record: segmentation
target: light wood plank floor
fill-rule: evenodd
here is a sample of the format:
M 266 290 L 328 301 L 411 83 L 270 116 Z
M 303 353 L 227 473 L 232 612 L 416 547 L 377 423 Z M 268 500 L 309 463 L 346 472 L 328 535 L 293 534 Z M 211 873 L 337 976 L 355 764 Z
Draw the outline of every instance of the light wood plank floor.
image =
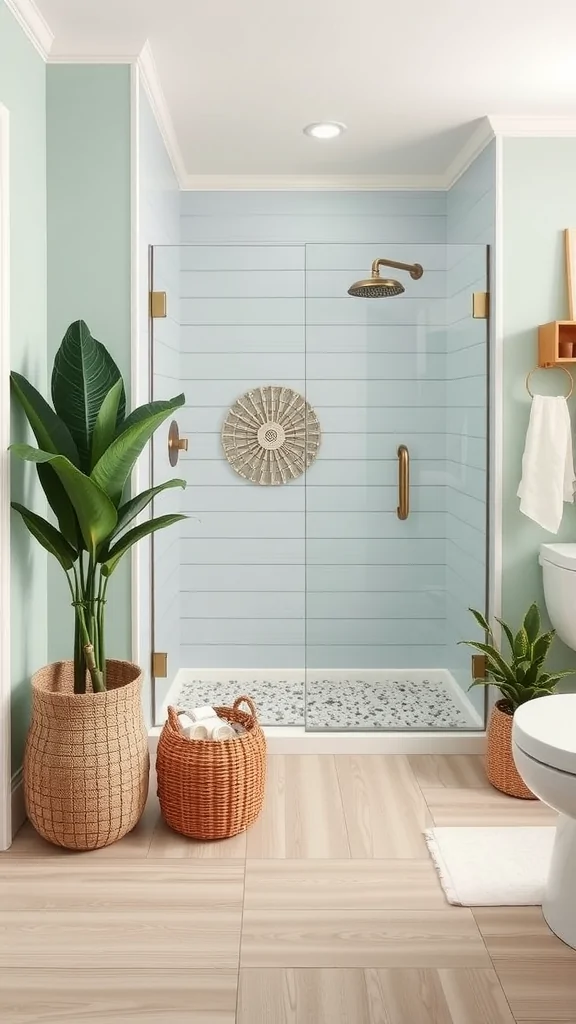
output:
M 0 856 L 0 1021 L 4 1024 L 85 1024 L 126 1024 L 135 1020 L 151 1024 L 513 1024 L 576 1024 L 576 954 L 549 932 L 538 908 L 454 908 L 446 903 L 421 835 L 428 824 L 517 825 L 553 822 L 552 812 L 540 804 L 505 798 L 486 783 L 480 758 L 462 756 L 310 757 L 270 757 L 266 804 L 260 820 L 248 834 L 215 845 L 192 842 L 171 832 L 160 820 L 154 786 L 141 824 L 120 843 L 96 853 L 73 854 L 44 843 L 27 824 L 8 853 Z

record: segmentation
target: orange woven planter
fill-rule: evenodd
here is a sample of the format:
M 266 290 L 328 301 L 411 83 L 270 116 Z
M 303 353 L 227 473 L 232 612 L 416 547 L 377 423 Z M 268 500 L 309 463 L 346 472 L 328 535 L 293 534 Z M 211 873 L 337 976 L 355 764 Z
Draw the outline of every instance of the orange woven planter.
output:
M 487 732 L 487 746 L 485 763 L 487 778 L 495 788 L 511 796 L 523 799 L 537 799 L 524 783 L 516 768 L 513 758 L 512 749 L 512 731 L 513 715 L 507 713 L 501 708 L 505 701 L 498 701 L 492 711 Z
M 142 670 L 127 661 L 107 661 L 107 692 L 101 693 L 73 694 L 73 661 L 57 662 L 38 671 L 32 679 L 32 716 L 24 754 L 24 792 L 28 816 L 39 834 L 54 844 L 76 850 L 89 850 L 109 845 L 128 833 L 140 819 L 146 802 L 149 780 L 149 759 L 147 737 L 141 706 Z
M 215 707 L 217 715 L 225 720 L 242 724 L 247 732 L 234 739 L 220 741 L 188 739 L 183 733 L 178 720 L 178 711 L 171 706 L 159 740 L 156 763 L 160 806 L 165 821 L 174 830 L 189 837 L 207 840 L 223 839 L 245 831 L 259 816 L 263 803 L 266 773 L 266 740 L 258 723 L 254 703 L 247 697 L 239 697 L 232 708 Z M 243 702 L 250 708 L 250 714 L 238 709 Z

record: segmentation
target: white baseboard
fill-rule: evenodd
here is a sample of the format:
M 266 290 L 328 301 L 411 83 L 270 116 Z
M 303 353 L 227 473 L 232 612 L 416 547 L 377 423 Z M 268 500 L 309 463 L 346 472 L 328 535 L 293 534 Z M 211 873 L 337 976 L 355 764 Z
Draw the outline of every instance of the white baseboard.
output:
M 12 777 L 11 798 L 11 810 L 12 840 L 14 838 L 26 820 L 26 811 L 25 807 L 23 777 L 22 768 Z

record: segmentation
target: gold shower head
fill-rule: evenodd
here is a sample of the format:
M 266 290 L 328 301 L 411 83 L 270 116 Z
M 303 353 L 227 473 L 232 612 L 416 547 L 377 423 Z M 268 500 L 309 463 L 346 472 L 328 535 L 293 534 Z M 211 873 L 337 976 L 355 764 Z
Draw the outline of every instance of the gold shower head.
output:
M 423 267 L 419 264 L 408 264 L 382 259 L 377 259 L 372 262 L 371 278 L 355 282 L 348 290 L 348 295 L 366 298 L 374 298 L 389 297 L 403 293 L 405 289 L 401 283 L 394 279 L 380 277 L 379 270 L 380 266 L 386 266 L 406 270 L 415 281 L 423 275 Z

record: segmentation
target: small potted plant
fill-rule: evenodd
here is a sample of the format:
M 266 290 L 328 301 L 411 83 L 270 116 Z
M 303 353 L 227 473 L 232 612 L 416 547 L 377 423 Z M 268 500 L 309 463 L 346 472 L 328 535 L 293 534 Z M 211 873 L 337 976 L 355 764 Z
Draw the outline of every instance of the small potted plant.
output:
M 126 415 L 124 382 L 107 349 L 92 337 L 84 321 L 76 321 L 68 329 L 55 358 L 51 385 L 53 409 L 23 375 L 11 373 L 12 392 L 29 421 L 39 447 L 15 443 L 10 448 L 14 456 L 34 464 L 57 526 L 15 501 L 11 504 L 35 539 L 57 560 L 66 577 L 75 614 L 74 659 L 41 668 L 32 679 L 32 711 L 24 758 L 24 792 L 28 815 L 38 832 L 52 843 L 73 849 L 91 849 L 111 844 L 133 828 L 143 812 L 148 790 L 149 770 L 148 744 L 141 703 L 142 670 L 136 665 L 106 658 L 105 611 L 109 581 L 123 556 L 139 540 L 186 517 L 175 513 L 137 523 L 137 518 L 159 492 L 171 487 L 184 487 L 186 482 L 173 478 L 132 498 L 125 494 L 135 462 L 156 430 L 184 401 L 184 394 L 167 401 L 150 402 Z
M 486 771 L 490 783 L 496 788 L 509 795 L 525 799 L 535 799 L 534 795 L 525 785 L 514 764 L 511 741 L 513 716 L 516 708 L 526 701 L 554 693 L 557 682 L 563 677 L 575 674 L 571 670 L 550 674 L 542 671 L 555 635 L 555 629 L 540 634 L 540 615 L 537 603 L 532 603 L 516 636 L 504 621 L 496 617 L 507 639 L 510 652 L 508 661 L 497 647 L 489 622 L 478 610 L 469 609 L 486 635 L 486 642 L 472 641 L 460 641 L 484 654 L 486 659 L 487 679 L 475 679 L 471 686 L 496 686 L 502 695 L 493 708 L 487 730 Z

